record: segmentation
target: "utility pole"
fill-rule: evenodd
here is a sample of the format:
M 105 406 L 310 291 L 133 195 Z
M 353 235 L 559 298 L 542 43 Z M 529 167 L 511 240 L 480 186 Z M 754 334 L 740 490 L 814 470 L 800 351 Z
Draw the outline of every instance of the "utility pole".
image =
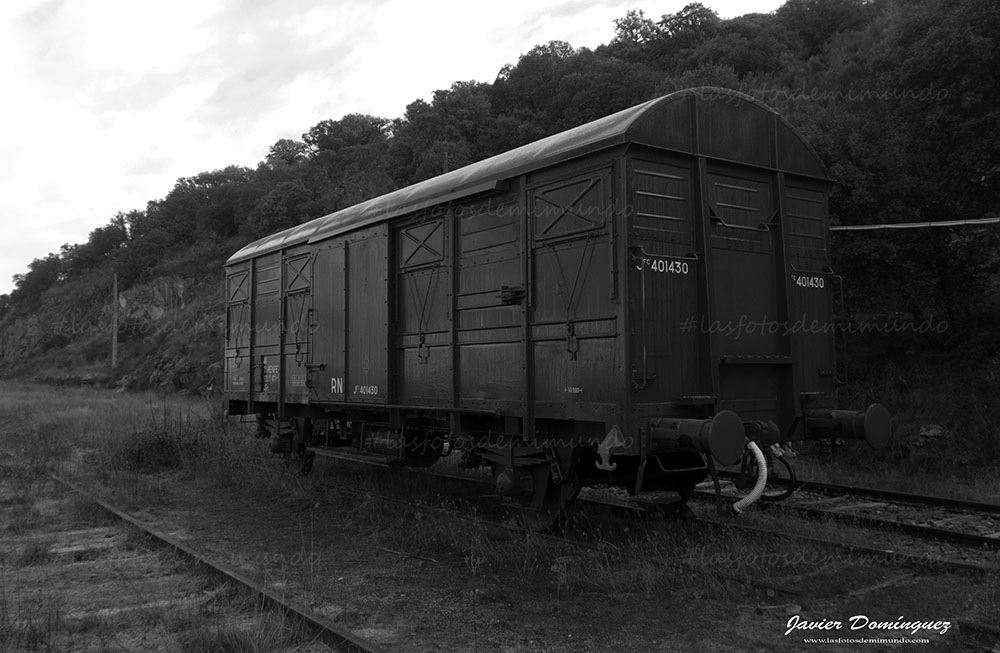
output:
M 118 311 L 119 307 L 118 290 L 118 283 L 117 272 L 114 272 L 113 279 L 113 293 L 112 316 L 112 345 L 111 362 L 112 372 L 116 369 L 117 365 L 118 349 Z

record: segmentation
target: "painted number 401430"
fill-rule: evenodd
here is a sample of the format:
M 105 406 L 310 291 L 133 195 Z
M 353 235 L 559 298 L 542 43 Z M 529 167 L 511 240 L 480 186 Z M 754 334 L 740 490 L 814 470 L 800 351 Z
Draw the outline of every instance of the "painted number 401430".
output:
M 800 287 L 822 289 L 825 287 L 825 281 L 824 277 L 820 276 L 796 275 L 792 275 L 793 282 Z
M 656 272 L 687 275 L 690 270 L 689 262 L 677 260 L 661 258 L 642 258 L 639 269 L 646 267 Z

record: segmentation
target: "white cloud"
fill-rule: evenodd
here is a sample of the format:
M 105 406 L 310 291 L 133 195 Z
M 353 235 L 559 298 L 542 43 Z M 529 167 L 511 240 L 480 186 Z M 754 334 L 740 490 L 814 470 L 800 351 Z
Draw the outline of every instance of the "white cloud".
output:
M 63 244 L 84 242 L 92 230 L 107 223 L 117 213 L 139 208 L 166 195 L 178 178 L 235 164 L 254 166 L 278 138 L 298 138 L 318 121 L 357 112 L 392 118 L 401 116 L 407 104 L 459 80 L 493 81 L 500 68 L 538 44 L 561 39 L 575 46 L 595 47 L 613 37 L 613 20 L 635 5 L 617 0 L 510 0 L 502 4 L 446 0 L 365 2 L 361 0 L 176 0 L 160 3 L 125 0 L 4 0 L 0 7 L 0 86 L 5 91 L 0 115 L 0 293 L 10 292 L 10 277 Z M 749 11 L 747 2 L 707 2 L 725 16 Z M 645 13 L 652 18 L 680 9 L 688 0 L 674 0 Z M 781 3 L 774 0 L 759 0 L 754 4 L 769 12 Z

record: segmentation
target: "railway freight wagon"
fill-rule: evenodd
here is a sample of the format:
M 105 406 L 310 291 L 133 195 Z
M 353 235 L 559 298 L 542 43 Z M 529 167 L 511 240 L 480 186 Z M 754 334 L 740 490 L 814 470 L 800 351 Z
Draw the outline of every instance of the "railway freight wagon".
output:
M 837 409 L 832 295 L 836 281 L 828 255 L 828 180 L 818 155 L 782 117 L 748 96 L 722 89 L 700 88 L 671 94 L 323 217 L 247 245 L 227 261 L 226 391 L 229 414 L 257 415 L 260 434 L 272 437 L 273 448 L 306 457 L 330 447 L 346 447 L 404 465 L 427 466 L 443 455 L 458 454 L 467 466 L 490 466 L 499 490 L 529 528 L 549 527 L 584 484 L 623 486 L 641 499 L 680 503 L 716 466 L 739 463 L 749 445 L 762 472 L 772 444 L 801 438 L 857 438 L 881 448 L 890 438 L 890 415 L 878 403 L 863 411 Z

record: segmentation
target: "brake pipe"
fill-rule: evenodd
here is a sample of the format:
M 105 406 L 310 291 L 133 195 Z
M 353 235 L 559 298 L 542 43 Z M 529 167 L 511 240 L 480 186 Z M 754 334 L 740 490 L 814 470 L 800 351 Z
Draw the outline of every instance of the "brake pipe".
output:
M 756 443 L 752 441 L 748 441 L 746 445 L 755 457 L 758 472 L 756 483 L 749 494 L 733 504 L 732 508 L 736 514 L 740 514 L 748 507 L 758 500 L 762 494 L 767 481 L 767 463 L 763 453 Z

